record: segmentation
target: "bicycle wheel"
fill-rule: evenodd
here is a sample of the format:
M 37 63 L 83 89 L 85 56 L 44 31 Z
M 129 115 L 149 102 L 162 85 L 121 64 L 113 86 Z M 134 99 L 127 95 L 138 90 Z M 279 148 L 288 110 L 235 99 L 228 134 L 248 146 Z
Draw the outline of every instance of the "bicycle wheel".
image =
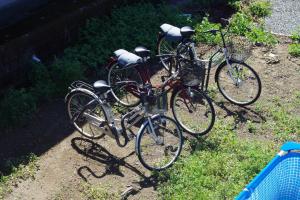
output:
M 111 86 L 112 90 L 112 94 L 117 101 L 122 105 L 130 107 L 138 105 L 140 101 L 139 97 L 133 92 L 136 91 L 138 86 L 134 83 L 132 83 L 128 84 L 128 81 L 135 81 L 139 84 L 142 84 L 143 82 L 136 68 L 134 67 L 121 67 L 116 63 L 109 69 L 108 78 L 108 84 Z
M 106 117 L 102 107 L 97 103 L 96 103 L 92 105 L 92 106 L 85 110 L 83 114 L 76 119 L 73 123 L 73 124 L 78 131 L 84 136 L 93 139 L 101 137 L 103 133 L 99 127 L 104 126 L 106 123 Z M 70 95 L 67 100 L 67 109 L 68 115 L 71 120 L 73 120 L 74 116 L 80 114 L 80 113 L 84 107 L 86 105 L 93 100 L 94 100 L 94 97 L 90 95 L 80 91 L 77 91 Z
M 243 106 L 251 104 L 255 102 L 259 97 L 261 93 L 261 82 L 259 77 L 255 70 L 248 65 L 244 63 L 235 62 L 233 61 L 229 61 L 231 68 L 224 62 L 219 66 L 216 72 L 216 77 L 215 77 L 218 88 L 221 93 L 226 99 L 234 104 Z M 229 72 L 232 68 L 231 73 Z
M 136 148 L 136 152 L 140 161 L 144 167 L 150 170 L 162 170 L 167 168 L 171 166 L 176 160 L 180 154 L 182 148 L 183 140 L 182 132 L 181 131 L 175 120 L 174 120 L 166 116 L 155 115 L 157 116 L 152 117 L 150 121 L 152 124 L 148 122 L 144 123 L 139 132 L 137 137 Z M 154 131 L 151 131 L 151 125 Z
M 171 54 L 176 54 L 177 48 L 177 47 L 179 44 L 179 42 L 175 42 L 169 41 L 166 40 L 164 35 L 162 35 L 158 38 L 157 47 L 157 53 L 158 55 Z M 171 63 L 166 59 L 168 58 L 160 57 L 160 60 L 164 68 L 168 71 L 169 71 Z
M 201 90 L 197 88 L 187 87 L 183 87 L 173 92 L 171 99 L 171 108 L 174 116 L 176 120 L 183 129 L 187 132 L 194 135 L 204 135 L 208 133 L 212 128 L 214 124 L 215 120 L 215 111 L 213 105 L 211 101 Z

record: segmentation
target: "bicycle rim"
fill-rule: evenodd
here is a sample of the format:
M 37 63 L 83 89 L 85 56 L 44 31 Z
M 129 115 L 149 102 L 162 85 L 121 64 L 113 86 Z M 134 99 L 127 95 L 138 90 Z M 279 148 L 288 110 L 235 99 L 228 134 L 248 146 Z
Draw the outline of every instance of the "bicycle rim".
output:
M 231 65 L 232 69 L 230 74 L 229 68 L 227 64 L 225 64 L 218 69 L 217 74 L 217 84 L 220 91 L 225 98 L 231 102 L 238 105 L 248 105 L 253 103 L 259 98 L 261 91 L 261 82 L 256 72 L 249 66 L 244 63 L 238 63 L 232 62 Z
M 199 91 L 199 89 L 191 88 L 183 88 L 174 92 L 174 93 L 171 99 L 171 105 L 174 117 L 180 125 L 184 130 L 191 134 L 198 135 L 202 135 L 206 134 L 210 131 L 214 124 L 215 118 L 215 111 L 210 99 L 202 92 Z
M 127 81 L 135 81 L 141 84 L 142 84 L 142 80 L 137 70 L 133 67 L 128 67 L 124 68 L 120 67 L 117 63 L 110 68 L 108 75 L 108 84 L 111 86 L 112 90 L 111 90 L 114 97 L 119 103 L 125 106 L 129 106 L 129 107 L 138 105 L 140 101 L 139 97 L 138 97 L 132 92 L 130 92 L 136 90 L 137 86 L 130 85 L 133 86 L 130 88 L 126 82 Z
M 99 104 L 98 104 L 93 107 L 94 108 L 88 109 L 79 117 L 73 122 L 73 124 L 78 131 L 83 135 L 86 137 L 91 138 L 98 138 L 102 136 L 103 134 L 100 128 L 98 127 L 104 126 L 106 119 L 104 112 L 102 108 Z M 72 120 L 74 116 L 80 113 L 85 105 L 94 99 L 93 97 L 87 94 L 81 92 L 77 92 L 70 96 L 67 103 L 67 109 L 69 118 Z
M 156 137 L 155 137 L 150 133 L 151 131 L 150 124 L 148 123 L 144 126 L 142 128 L 138 135 L 137 140 L 137 153 L 140 160 L 144 167 L 150 170 L 161 170 L 165 169 L 173 164 L 176 160 L 180 154 L 182 147 L 183 140 L 181 132 L 176 122 L 170 118 L 165 116 L 158 116 L 151 119 Z

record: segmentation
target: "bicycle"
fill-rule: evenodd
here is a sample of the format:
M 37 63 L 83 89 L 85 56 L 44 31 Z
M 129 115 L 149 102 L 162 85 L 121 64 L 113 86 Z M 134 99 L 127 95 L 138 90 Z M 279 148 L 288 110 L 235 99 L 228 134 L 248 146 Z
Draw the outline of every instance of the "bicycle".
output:
M 170 106 L 174 117 L 182 129 L 191 134 L 201 136 L 207 134 L 213 127 L 215 120 L 215 111 L 212 103 L 208 96 L 201 91 L 198 87 L 199 81 L 198 76 L 201 71 L 196 72 L 197 76 L 193 76 L 194 71 L 190 71 L 189 67 L 196 65 L 193 61 L 186 59 L 179 55 L 168 54 L 170 55 L 163 55 L 164 57 L 168 57 L 169 60 L 177 63 L 178 68 L 183 69 L 168 76 L 162 76 L 162 84 L 155 87 L 163 93 L 168 93 L 172 91 L 170 102 Z M 115 62 L 109 67 L 108 80 L 109 85 L 112 87 L 112 92 L 119 103 L 123 104 L 123 94 L 129 94 L 139 99 L 138 85 L 151 84 L 149 72 L 149 68 L 147 65 L 147 61 L 150 55 L 150 51 L 142 47 L 137 47 L 134 54 L 124 50 L 119 50 L 115 52 Z M 128 77 L 124 71 L 131 70 L 137 74 L 136 79 L 140 79 L 140 82 L 133 81 L 138 84 L 132 84 L 131 77 Z M 132 106 L 140 102 L 128 100 L 125 105 Z
M 219 53 L 223 53 L 223 62 L 217 66 L 215 77 L 215 81 L 219 90 L 224 97 L 230 102 L 237 105 L 244 106 L 254 103 L 259 97 L 261 93 L 261 81 L 256 71 L 252 67 L 245 63 L 245 61 L 250 54 L 250 49 L 237 49 L 233 46 L 231 46 L 226 43 L 225 36 L 229 31 L 230 25 L 228 25 L 226 33 L 223 32 L 222 28 L 202 32 L 203 35 L 209 33 L 214 34 L 220 33 L 222 42 L 222 46 L 217 51 L 213 53 L 209 60 L 203 60 L 199 59 L 197 53 L 196 54 L 195 42 L 192 38 L 196 31 L 190 27 L 184 27 L 180 29 L 176 27 L 167 24 L 163 24 L 161 27 L 162 32 L 159 33 L 157 45 L 157 51 L 159 55 L 174 53 L 181 54 L 187 58 L 192 60 L 205 62 L 207 67 L 205 67 L 205 75 L 200 86 L 203 91 L 207 92 L 209 81 L 210 72 L 212 67 L 213 60 Z M 160 60 L 166 70 L 170 70 L 170 65 L 163 57 Z M 228 24 L 230 20 L 222 19 L 222 21 Z
M 86 83 L 81 81 L 74 81 L 69 88 L 70 92 L 66 95 L 65 99 L 68 115 L 72 123 L 79 132 L 84 136 L 93 139 L 99 138 L 104 134 L 109 136 L 116 140 L 117 145 L 121 147 L 125 147 L 131 139 L 136 138 L 135 149 L 137 156 L 144 167 L 150 170 L 162 170 L 171 166 L 177 159 L 181 151 L 183 143 L 183 138 L 182 133 L 175 120 L 163 114 L 164 108 L 158 108 L 161 110 L 155 110 L 156 102 L 155 100 L 159 99 L 159 95 L 152 95 L 152 88 L 148 85 L 144 86 L 140 91 L 141 104 L 132 109 L 123 116 L 120 121 L 121 125 L 117 126 L 117 120 L 112 112 L 112 108 L 108 101 L 108 94 L 112 91 L 105 81 L 97 81 L 92 85 Z M 131 127 L 138 125 L 141 121 L 143 122 L 136 135 L 131 131 Z M 128 130 L 132 134 L 127 134 Z

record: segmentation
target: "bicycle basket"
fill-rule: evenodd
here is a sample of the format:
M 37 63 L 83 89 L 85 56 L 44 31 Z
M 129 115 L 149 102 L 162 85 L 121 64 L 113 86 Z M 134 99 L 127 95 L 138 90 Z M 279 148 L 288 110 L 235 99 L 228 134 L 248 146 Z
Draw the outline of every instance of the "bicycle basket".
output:
M 280 199 L 289 200 L 300 200 L 300 144 L 292 142 L 287 142 L 281 147 L 281 151 L 277 155 L 253 180 L 236 198 L 236 200 L 261 200 L 259 199 L 268 200 Z
M 232 59 L 240 61 L 246 61 L 251 55 L 251 51 L 253 46 L 251 42 L 245 37 L 239 36 L 231 35 L 228 42 L 227 43 L 227 48 L 228 52 Z
M 149 113 L 153 114 L 164 113 L 166 112 L 168 108 L 167 93 L 163 91 L 160 91 L 152 90 L 151 94 L 150 94 L 146 96 L 146 102 L 148 103 L 144 105 L 146 105 L 146 109 Z
M 180 71 L 179 76 L 183 82 L 184 85 L 191 86 L 195 86 L 200 85 L 205 76 L 205 63 L 199 60 L 191 61 L 186 60 L 180 62 Z

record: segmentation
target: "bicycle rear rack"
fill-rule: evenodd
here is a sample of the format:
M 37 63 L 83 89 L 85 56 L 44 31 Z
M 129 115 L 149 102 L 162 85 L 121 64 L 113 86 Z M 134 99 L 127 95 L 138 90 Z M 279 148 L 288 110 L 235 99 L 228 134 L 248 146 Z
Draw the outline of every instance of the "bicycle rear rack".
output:
M 82 88 L 92 91 L 94 91 L 94 89 L 92 85 L 87 83 L 83 81 L 77 80 L 79 81 L 75 81 L 72 83 L 71 84 L 69 87 L 69 90 L 72 90 L 78 88 Z

